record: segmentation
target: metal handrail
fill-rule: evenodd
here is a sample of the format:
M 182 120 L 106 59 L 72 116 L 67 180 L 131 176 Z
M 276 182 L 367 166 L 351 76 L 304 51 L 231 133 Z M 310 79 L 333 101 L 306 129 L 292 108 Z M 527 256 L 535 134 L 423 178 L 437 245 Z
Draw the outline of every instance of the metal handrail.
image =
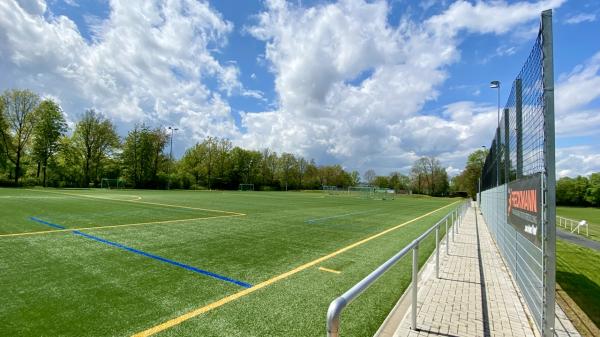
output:
M 466 202 L 461 205 L 447 214 L 440 220 L 392 257 L 343 294 L 330 303 L 327 314 L 327 337 L 339 337 L 340 316 L 342 312 L 349 304 L 366 290 L 380 277 L 410 251 L 413 251 L 412 268 L 411 297 L 412 320 L 411 329 L 416 330 L 417 301 L 418 287 L 417 283 L 418 269 L 418 251 L 419 243 L 435 230 L 436 236 L 436 278 L 439 278 L 439 228 L 444 222 L 446 226 L 446 246 L 448 255 L 449 237 L 451 233 L 454 241 L 454 232 L 459 230 L 457 228 L 462 222 L 462 218 L 470 203 Z M 453 232 L 448 232 L 448 219 L 451 218 L 450 228 Z
M 567 230 L 567 225 L 570 225 L 570 232 L 572 233 L 576 230 L 577 230 L 577 234 L 580 234 L 580 227 L 583 225 L 586 229 L 586 236 L 590 237 L 589 236 L 589 226 L 587 222 L 583 220 L 581 221 L 576 220 L 560 216 L 556 216 L 557 220 L 559 220 L 557 224 L 558 226 L 563 227 Z M 574 230 L 573 225 L 575 225 L 575 229 Z

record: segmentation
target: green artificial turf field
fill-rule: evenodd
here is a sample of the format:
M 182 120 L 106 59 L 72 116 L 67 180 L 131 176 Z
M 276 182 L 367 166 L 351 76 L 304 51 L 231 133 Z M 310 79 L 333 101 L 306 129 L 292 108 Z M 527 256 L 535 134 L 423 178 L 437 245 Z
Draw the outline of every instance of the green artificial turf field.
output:
M 393 200 L 376 200 L 300 192 L 221 192 L 113 190 L 0 189 L 0 336 L 129 336 L 133 335 L 182 336 L 319 336 L 325 335 L 325 316 L 329 303 L 414 239 L 459 204 L 459 199 L 400 197 Z M 342 316 L 341 333 L 345 336 L 372 336 L 410 282 L 410 258 L 405 258 L 345 310 Z M 421 265 L 434 249 L 434 239 L 431 235 L 419 248 Z M 324 271 L 321 267 L 340 272 Z
M 556 211 L 557 215 L 576 220 L 586 220 L 588 223 L 589 234 L 589 238 L 600 242 L 600 208 L 582 207 L 571 207 L 559 206 Z M 581 233 L 585 235 L 585 230 Z
M 556 279 L 563 289 L 599 328 L 600 326 L 600 253 L 594 250 L 559 240 L 557 240 L 557 266 Z

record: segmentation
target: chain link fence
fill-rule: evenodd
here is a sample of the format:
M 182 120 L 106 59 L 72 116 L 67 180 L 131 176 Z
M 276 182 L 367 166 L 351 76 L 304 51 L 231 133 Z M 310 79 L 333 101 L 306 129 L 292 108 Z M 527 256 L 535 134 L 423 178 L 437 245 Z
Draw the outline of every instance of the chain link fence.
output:
M 514 81 L 481 173 L 479 200 L 481 211 L 505 261 L 529 308 L 537 327 L 543 336 L 552 336 L 554 328 L 555 246 L 555 188 L 553 66 L 552 41 L 552 10 L 542 12 L 542 19 L 538 36 L 524 65 Z

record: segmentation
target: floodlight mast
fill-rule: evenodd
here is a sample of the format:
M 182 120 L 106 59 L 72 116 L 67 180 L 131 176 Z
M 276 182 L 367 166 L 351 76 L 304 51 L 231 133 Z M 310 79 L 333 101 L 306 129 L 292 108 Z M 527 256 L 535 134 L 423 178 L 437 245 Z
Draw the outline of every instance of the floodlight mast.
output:
M 500 123 L 500 86 L 501 82 L 497 80 L 494 80 L 490 82 L 490 88 L 495 89 L 497 89 L 497 132 L 498 138 L 496 142 L 496 153 L 497 157 L 499 154 L 498 149 Z M 496 176 L 497 180 L 496 182 L 496 186 L 499 186 L 500 181 L 499 174 L 499 162 L 498 158 L 496 158 Z
M 478 191 L 477 202 L 480 207 L 481 204 L 481 179 L 483 172 L 484 161 L 480 161 L 480 175 L 478 181 Z M 485 145 L 483 145 L 480 147 L 484 149 L 484 151 L 487 149 Z
M 172 164 L 173 158 L 172 152 L 173 146 L 173 141 L 174 131 L 180 130 L 177 128 L 173 128 L 175 127 L 168 126 L 168 130 L 171 130 L 170 145 L 169 164 L 167 168 L 168 181 L 167 184 L 167 189 L 170 189 L 171 178 L 170 173 L 170 169 Z

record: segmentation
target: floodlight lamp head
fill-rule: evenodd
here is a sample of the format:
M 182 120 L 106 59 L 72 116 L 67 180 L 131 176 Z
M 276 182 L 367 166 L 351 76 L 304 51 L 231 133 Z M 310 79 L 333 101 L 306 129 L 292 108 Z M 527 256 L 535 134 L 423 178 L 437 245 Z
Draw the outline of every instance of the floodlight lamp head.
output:
M 495 81 L 491 81 L 490 84 L 490 88 L 499 88 L 500 86 L 500 81 L 494 80 Z

